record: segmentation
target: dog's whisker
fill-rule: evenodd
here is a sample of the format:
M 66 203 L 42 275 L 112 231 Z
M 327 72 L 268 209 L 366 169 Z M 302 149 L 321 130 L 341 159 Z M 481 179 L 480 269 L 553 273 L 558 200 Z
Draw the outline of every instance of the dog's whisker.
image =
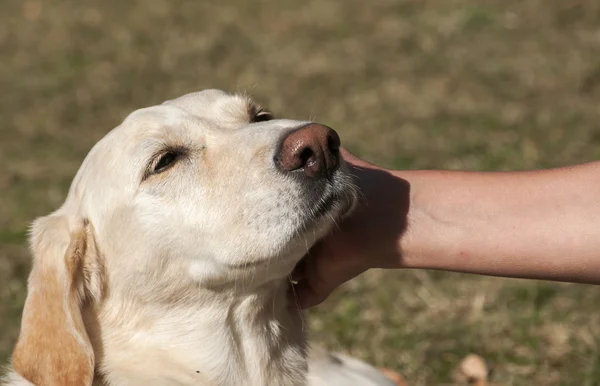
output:
M 300 305 L 299 299 L 296 292 L 295 288 L 292 284 L 291 289 L 294 301 L 294 304 L 298 313 L 301 323 L 301 331 L 305 332 L 306 330 L 306 323 L 304 318 L 304 314 Z

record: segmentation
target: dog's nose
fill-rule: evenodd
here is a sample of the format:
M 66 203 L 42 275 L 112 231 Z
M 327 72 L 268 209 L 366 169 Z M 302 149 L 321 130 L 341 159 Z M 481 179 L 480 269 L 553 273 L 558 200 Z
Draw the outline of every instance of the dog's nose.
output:
M 332 128 L 316 123 L 312 123 L 293 131 L 283 138 L 278 154 L 275 157 L 275 162 L 280 169 L 287 172 L 296 171 L 302 171 L 307 177 L 312 178 L 330 177 L 337 168 L 339 164 L 339 157 L 340 139 L 338 135 Z

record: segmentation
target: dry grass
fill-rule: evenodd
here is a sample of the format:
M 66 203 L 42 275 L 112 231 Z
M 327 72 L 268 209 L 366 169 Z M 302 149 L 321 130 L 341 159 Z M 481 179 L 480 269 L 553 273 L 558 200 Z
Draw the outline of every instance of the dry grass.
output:
M 74 1 L 4 0 L 0 17 L 0 148 L 2 204 L 0 214 L 0 360 L 6 359 L 16 336 L 29 261 L 24 235 L 29 222 L 36 216 L 46 214 L 59 205 L 78 166 L 92 144 L 135 108 L 154 104 L 186 92 L 210 87 L 249 92 L 281 115 L 316 119 L 337 128 L 350 149 L 371 160 L 395 168 L 509 169 L 538 168 L 592 160 L 600 158 L 600 3 L 593 0 L 491 0 L 475 2 L 464 0 L 296 1 L 286 0 L 195 2 L 156 0 L 84 2 Z M 466 353 L 477 352 L 494 364 L 494 382 L 505 385 L 600 385 L 600 332 L 599 287 L 487 278 L 435 272 L 372 272 L 350 284 L 312 314 L 313 336 L 328 345 L 404 372 L 412 385 L 438 385 L 452 382 L 452 371 Z

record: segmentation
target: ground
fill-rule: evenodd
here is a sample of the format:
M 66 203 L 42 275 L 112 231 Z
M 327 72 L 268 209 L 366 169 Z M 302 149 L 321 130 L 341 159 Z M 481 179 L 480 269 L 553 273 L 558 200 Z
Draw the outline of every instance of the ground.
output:
M 600 3 L 594 0 L 472 0 L 225 1 L 105 0 L 101 2 L 77 1 L 4 0 L 0 16 L 0 192 L 0 361 L 7 359 L 16 338 L 30 260 L 25 240 L 30 220 L 58 208 L 79 165 L 91 146 L 133 109 L 154 104 L 184 93 L 211 87 L 248 92 L 279 115 L 301 119 L 311 118 L 336 128 L 349 150 L 384 166 L 403 169 L 432 168 L 483 170 L 517 170 L 550 167 L 594 160 L 600 158 Z M 493 382 L 504 385 L 600 385 L 600 287 L 492 278 L 428 271 L 372 272 L 349 284 L 309 315 L 313 338 L 329 346 L 403 372 L 411 385 L 451 385 L 455 368 L 467 353 L 477 353 L 493 364 Z

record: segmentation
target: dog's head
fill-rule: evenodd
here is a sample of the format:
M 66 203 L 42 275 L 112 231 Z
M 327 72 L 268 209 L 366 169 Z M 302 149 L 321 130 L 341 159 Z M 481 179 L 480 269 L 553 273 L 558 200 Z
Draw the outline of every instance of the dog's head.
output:
M 331 128 L 311 122 L 276 119 L 245 96 L 231 95 L 214 89 L 187 95 L 160 105 L 136 111 L 94 146 L 75 177 L 65 204 L 56 212 L 35 222 L 32 234 L 34 261 L 24 313 L 22 331 L 13 358 L 15 369 L 37 385 L 91 384 L 94 360 L 79 309 L 85 302 L 99 302 L 108 290 L 112 296 L 134 297 L 143 301 L 175 301 L 200 287 L 212 289 L 233 288 L 246 289 L 284 278 L 307 251 L 354 203 L 354 188 L 339 152 L 339 138 Z M 66 355 L 53 357 L 43 350 L 67 346 Z

